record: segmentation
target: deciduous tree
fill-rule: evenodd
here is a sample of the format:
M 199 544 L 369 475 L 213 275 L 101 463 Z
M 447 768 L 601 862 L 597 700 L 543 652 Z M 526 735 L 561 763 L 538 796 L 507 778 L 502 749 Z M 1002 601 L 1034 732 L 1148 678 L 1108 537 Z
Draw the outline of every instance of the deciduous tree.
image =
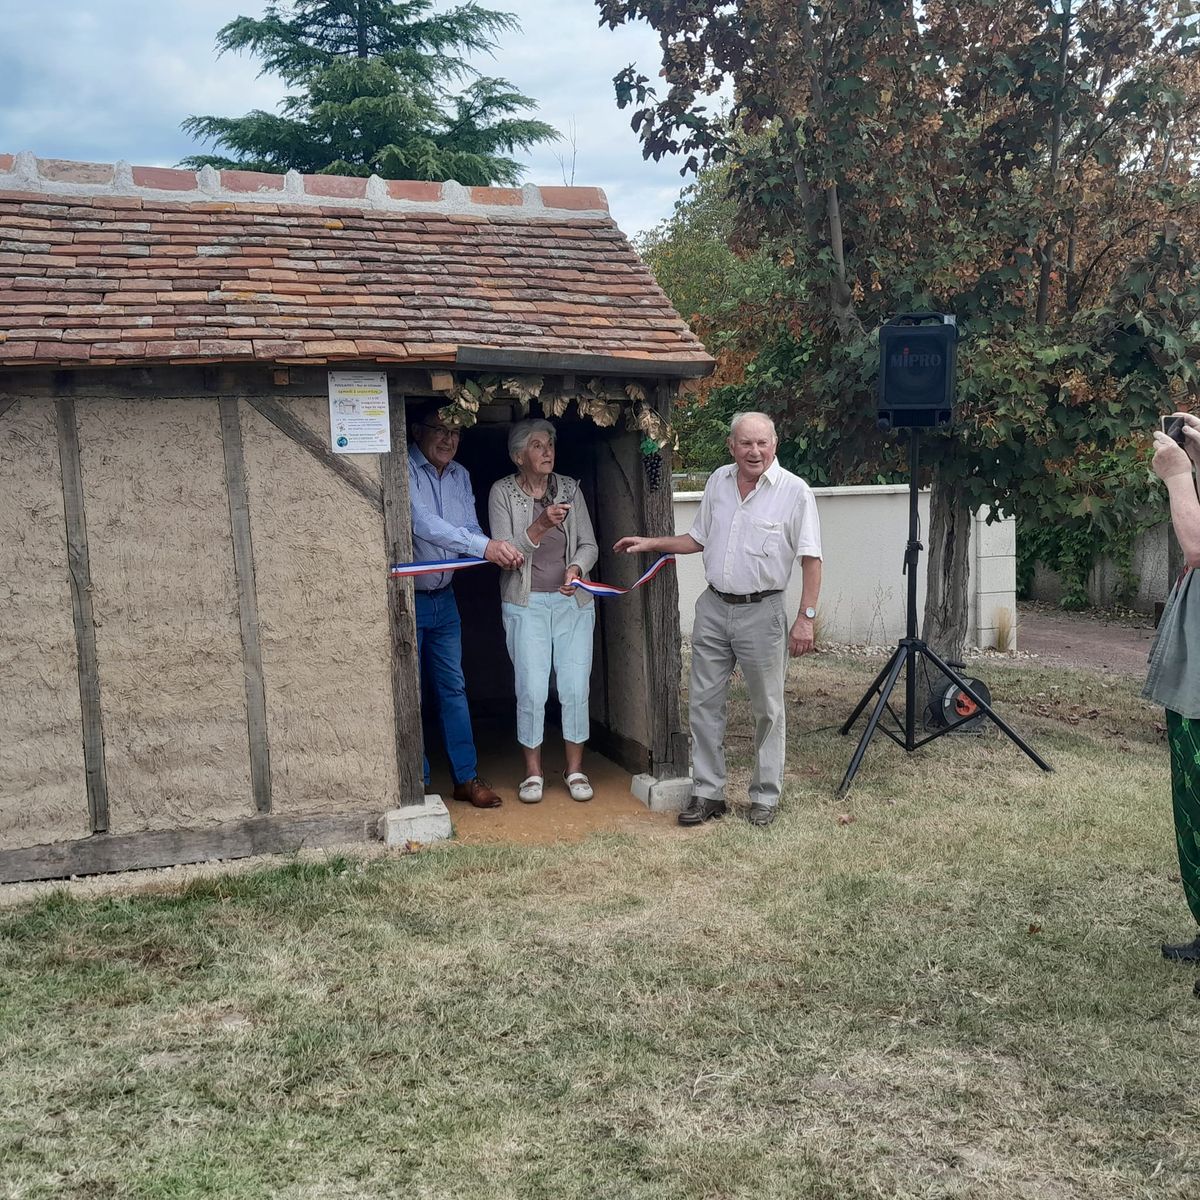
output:
M 740 247 L 770 246 L 779 261 L 794 261 L 788 307 L 814 341 L 808 355 L 757 395 L 781 412 L 787 433 L 834 430 L 842 457 L 869 463 L 880 454 L 872 419 L 876 348 L 872 330 L 895 312 L 926 309 L 954 312 L 962 329 L 959 419 L 953 431 L 927 439 L 936 481 L 925 636 L 950 655 L 961 649 L 966 630 L 967 514 L 981 503 L 1038 513 L 1044 521 L 1128 518 L 1142 500 L 1139 433 L 1171 395 L 1200 400 L 1200 278 L 1197 274 L 1198 27 L 1192 0 L 978 0 L 974 3 L 752 0 L 717 5 L 676 0 L 597 0 L 610 26 L 643 17 L 661 34 L 664 89 L 631 67 L 616 78 L 618 103 L 631 106 L 645 155 L 681 154 L 687 171 L 715 161 L 729 169 Z M 720 120 L 711 98 L 732 87 L 731 121 Z
M 740 256 L 731 248 L 738 208 L 728 194 L 728 169 L 710 165 L 684 190 L 671 216 L 636 239 L 635 246 L 676 308 L 716 358 L 715 372 L 679 397 L 673 422 L 680 441 L 676 464 L 684 470 L 708 471 L 728 461 L 726 442 L 729 420 L 740 404 L 747 370 L 763 347 L 775 338 L 784 293 L 792 282 L 766 246 Z

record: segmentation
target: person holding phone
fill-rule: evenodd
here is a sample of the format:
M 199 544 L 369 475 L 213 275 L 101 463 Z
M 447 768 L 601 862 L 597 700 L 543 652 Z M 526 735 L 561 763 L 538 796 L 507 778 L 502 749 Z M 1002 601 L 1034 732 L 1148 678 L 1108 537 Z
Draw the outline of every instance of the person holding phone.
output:
M 1200 506 L 1192 469 L 1200 464 L 1200 417 L 1175 412 L 1154 435 L 1153 471 L 1167 487 L 1172 526 L 1185 558 L 1185 569 L 1172 589 L 1151 650 L 1144 697 L 1165 707 L 1171 766 L 1173 810 L 1182 885 L 1197 931 L 1189 941 L 1162 945 L 1162 956 L 1173 961 L 1200 962 L 1200 583 L 1196 570 L 1200 565 Z
M 513 544 L 524 556 L 520 565 L 501 576 L 502 617 L 507 648 L 514 667 L 517 705 L 517 735 L 524 757 L 525 777 L 519 785 L 518 799 L 533 804 L 543 799 L 544 777 L 541 755 L 550 674 L 553 669 L 561 709 L 566 762 L 564 781 L 573 800 L 590 801 L 594 791 L 583 768 L 583 750 L 589 735 L 589 697 L 595 615 L 592 595 L 572 585 L 594 566 L 599 550 L 578 481 L 555 473 L 555 428 L 548 420 L 524 420 L 512 426 L 507 447 L 517 472 L 494 483 L 488 500 L 492 537 Z

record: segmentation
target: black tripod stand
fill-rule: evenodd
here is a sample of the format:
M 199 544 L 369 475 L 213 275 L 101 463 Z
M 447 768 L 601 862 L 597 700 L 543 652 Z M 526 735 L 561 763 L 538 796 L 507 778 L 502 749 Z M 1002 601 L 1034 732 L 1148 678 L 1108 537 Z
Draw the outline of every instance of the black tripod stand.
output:
M 954 684 L 1032 760 L 1045 771 L 1053 770 L 990 706 L 965 679 L 954 670 L 917 636 L 917 566 L 922 545 L 918 539 L 918 491 L 919 431 L 910 427 L 909 464 L 909 534 L 904 560 L 904 571 L 907 577 L 907 631 L 889 660 L 839 731 L 845 736 L 874 697 L 878 698 L 838 790 L 839 797 L 849 789 L 873 735 L 879 730 L 909 752 L 953 730 L 954 724 L 941 728 L 917 740 L 917 669 L 922 655 Z M 905 673 L 905 709 L 903 722 L 890 706 L 890 695 L 903 669 Z M 880 721 L 886 711 L 896 726 L 895 730 Z

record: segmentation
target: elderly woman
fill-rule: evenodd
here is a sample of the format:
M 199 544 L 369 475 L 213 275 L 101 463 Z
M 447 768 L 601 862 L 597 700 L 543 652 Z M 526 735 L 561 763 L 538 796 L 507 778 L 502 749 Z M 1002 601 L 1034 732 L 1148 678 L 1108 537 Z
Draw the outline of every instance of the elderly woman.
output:
M 1162 432 L 1155 432 L 1152 468 L 1166 486 L 1173 528 L 1187 565 L 1170 594 L 1151 653 L 1144 696 L 1165 708 L 1171 767 L 1173 811 L 1182 887 L 1193 919 L 1200 930 L 1200 571 L 1200 507 L 1192 468 L 1200 463 L 1200 419 L 1190 414 L 1175 413 L 1183 446 Z M 1194 932 L 1191 938 L 1176 944 L 1162 944 L 1162 955 L 1169 960 L 1193 963 L 1200 962 L 1200 932 Z
M 517 735 L 525 757 L 525 775 L 517 795 L 526 804 L 542 800 L 544 781 L 541 754 L 550 672 L 554 670 L 561 707 L 566 759 L 564 779 L 573 800 L 591 800 L 593 789 L 582 769 L 583 747 L 589 735 L 589 688 L 595 618 L 592 595 L 571 586 L 596 564 L 598 549 L 584 499 L 575 480 L 555 473 L 555 429 L 547 420 L 525 420 L 514 425 L 508 439 L 508 451 L 517 471 L 493 485 L 489 499 L 491 537 L 513 543 L 524 555 L 523 565 L 501 575 L 502 615 L 508 651 L 514 665 L 517 702 Z

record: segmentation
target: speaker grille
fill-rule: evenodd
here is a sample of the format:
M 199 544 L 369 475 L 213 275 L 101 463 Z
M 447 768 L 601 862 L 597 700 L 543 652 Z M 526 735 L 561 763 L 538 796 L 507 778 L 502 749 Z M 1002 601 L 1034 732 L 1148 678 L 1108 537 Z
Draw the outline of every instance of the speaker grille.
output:
M 952 418 L 955 379 L 957 330 L 952 324 L 932 325 L 886 325 L 880 329 L 880 361 L 878 411 L 880 422 L 893 426 L 930 427 L 949 423 Z

